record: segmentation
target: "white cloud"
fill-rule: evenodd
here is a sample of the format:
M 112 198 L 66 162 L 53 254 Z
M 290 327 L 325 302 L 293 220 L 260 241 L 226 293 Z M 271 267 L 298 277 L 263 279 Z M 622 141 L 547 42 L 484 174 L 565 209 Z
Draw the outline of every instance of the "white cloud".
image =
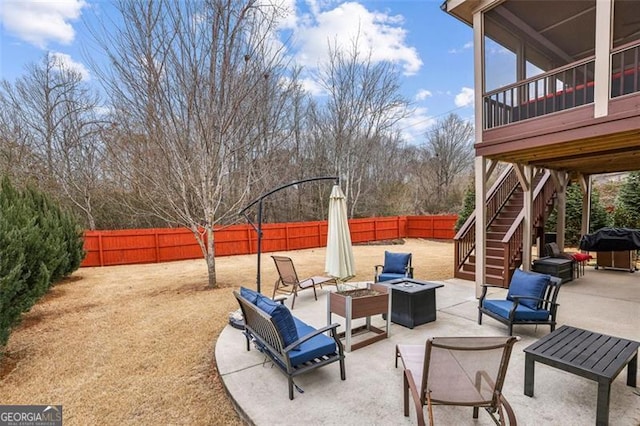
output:
M 3 0 L 0 9 L 0 21 L 6 30 L 18 38 L 43 49 L 51 42 L 56 42 L 64 44 L 68 44 L 72 42 L 75 36 L 75 32 L 70 22 L 79 18 L 83 7 L 87 5 L 84 0 L 65 0 L 47 1 L 25 0 Z
M 296 0 L 261 0 L 261 3 L 268 5 L 273 5 L 278 8 L 281 14 L 279 20 L 278 25 L 280 29 L 294 29 L 297 23 L 296 8 Z
M 356 39 L 364 58 L 370 51 L 372 62 L 389 61 L 401 65 L 405 75 L 412 75 L 418 72 L 423 64 L 415 47 L 408 46 L 405 41 L 406 31 L 402 26 L 403 18 L 399 15 L 394 16 L 386 13 L 368 10 L 358 2 L 345 2 L 332 9 L 323 10 L 324 2 L 307 1 L 310 10 L 306 13 L 298 16 L 294 19 L 290 17 L 285 19 L 286 25 L 290 25 L 293 31 L 293 43 L 296 50 L 295 56 L 298 63 L 309 68 L 315 68 L 328 57 L 328 45 L 336 43 L 340 49 L 350 48 Z
M 474 100 L 474 89 L 466 87 L 463 87 L 459 93 L 455 97 L 454 102 L 457 107 L 462 107 L 473 106 Z
M 421 101 L 426 99 L 429 97 L 433 96 L 432 92 L 428 90 L 424 89 L 420 89 L 416 95 L 415 94 L 415 98 L 417 101 Z
M 448 50 L 448 53 L 453 54 L 459 54 L 464 52 L 465 51 L 473 48 L 473 43 L 474 42 L 470 41 L 466 43 L 460 48 L 453 48 Z
M 403 138 L 409 143 L 418 143 L 424 139 L 426 131 L 436 122 L 436 119 L 428 114 L 428 109 L 423 107 L 418 107 L 413 110 L 413 113 L 409 116 L 400 120 L 399 125 Z
M 300 81 L 304 90 L 313 96 L 322 96 L 326 95 L 326 92 L 322 86 L 315 79 L 311 78 L 301 78 Z
M 76 62 L 72 59 L 70 55 L 58 52 L 50 52 L 49 57 L 53 60 L 54 64 L 57 69 L 61 69 L 71 70 L 76 72 L 82 76 L 82 80 L 86 81 L 90 80 L 90 76 L 89 71 L 82 63 Z

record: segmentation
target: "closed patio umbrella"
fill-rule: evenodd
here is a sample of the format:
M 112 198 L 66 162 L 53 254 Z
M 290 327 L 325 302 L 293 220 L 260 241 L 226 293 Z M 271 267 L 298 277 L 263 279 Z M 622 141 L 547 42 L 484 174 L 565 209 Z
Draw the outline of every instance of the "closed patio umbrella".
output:
M 334 185 L 330 197 L 328 217 L 328 228 L 325 271 L 328 275 L 339 281 L 345 281 L 355 276 L 355 267 L 351 240 L 347 216 L 347 212 L 345 196 L 339 185 Z

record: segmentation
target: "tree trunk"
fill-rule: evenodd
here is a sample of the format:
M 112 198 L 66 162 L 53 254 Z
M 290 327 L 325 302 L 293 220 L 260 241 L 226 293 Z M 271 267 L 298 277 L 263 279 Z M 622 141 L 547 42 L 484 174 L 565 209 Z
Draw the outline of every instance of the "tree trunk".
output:
M 207 249 L 205 257 L 207 265 L 208 277 L 208 288 L 212 289 L 217 288 L 217 284 L 215 262 L 214 235 L 212 227 L 207 227 L 206 232 L 207 237 L 206 242 Z

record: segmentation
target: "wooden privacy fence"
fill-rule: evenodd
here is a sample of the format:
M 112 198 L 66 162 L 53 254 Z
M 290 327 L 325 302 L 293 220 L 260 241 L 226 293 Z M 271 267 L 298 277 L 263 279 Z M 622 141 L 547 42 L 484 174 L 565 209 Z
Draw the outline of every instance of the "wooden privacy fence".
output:
M 185 228 L 157 228 L 108 231 L 86 231 L 84 237 L 84 246 L 86 256 L 81 265 L 82 267 L 164 262 L 199 258 L 203 256 L 200 248 L 191 231 Z M 349 221 L 352 243 L 356 243 L 403 238 L 451 239 L 455 236 L 454 227 L 457 215 L 446 216 L 406 216 L 353 219 Z M 327 222 L 323 221 L 263 224 L 262 252 L 268 252 L 294 250 L 326 246 L 327 237 Z M 257 253 L 257 236 L 255 230 L 248 224 L 242 224 L 215 229 L 215 256 L 222 256 Z

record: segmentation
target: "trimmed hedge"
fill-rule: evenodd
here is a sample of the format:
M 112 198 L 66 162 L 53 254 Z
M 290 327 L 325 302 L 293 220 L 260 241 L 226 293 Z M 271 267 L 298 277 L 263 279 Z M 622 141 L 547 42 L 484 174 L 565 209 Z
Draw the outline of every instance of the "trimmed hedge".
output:
M 41 296 L 46 293 L 53 283 L 76 270 L 84 257 L 82 233 L 77 221 L 69 213 L 64 211 L 44 194 L 32 188 L 21 190 L 14 187 L 8 178 L 4 177 L 0 183 L 0 347 L 6 344 L 12 327 L 19 322 L 22 313 L 29 310 Z

